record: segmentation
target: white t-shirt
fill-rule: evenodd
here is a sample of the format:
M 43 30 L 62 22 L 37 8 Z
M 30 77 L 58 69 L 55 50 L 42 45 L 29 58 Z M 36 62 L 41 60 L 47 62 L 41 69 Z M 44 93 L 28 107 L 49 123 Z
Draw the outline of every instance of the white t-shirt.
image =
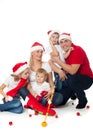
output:
M 52 72 L 51 68 L 48 62 L 43 62 L 42 64 L 42 68 L 46 70 L 47 74 L 48 73 Z M 36 72 L 32 71 L 31 70 L 30 79 L 30 83 L 33 84 L 31 83 L 36 81 Z
M 55 45 L 55 47 L 57 50 L 59 54 L 59 57 L 61 61 L 65 62 L 65 60 L 63 54 L 64 52 L 60 46 L 61 45 Z M 50 43 L 48 48 L 46 48 L 46 52 L 44 52 L 48 55 L 51 55 L 49 54 L 53 51 L 52 50 Z M 55 63 L 58 67 L 63 68 L 61 67 L 56 63 Z
M 5 81 L 4 83 L 6 86 L 7 87 L 6 92 L 9 91 L 17 86 L 20 81 L 21 80 L 17 81 L 14 81 L 14 77 L 13 77 L 10 75 Z
M 38 85 L 37 82 L 32 82 L 31 87 L 32 85 L 32 88 L 37 94 L 38 95 L 40 96 L 41 92 L 44 91 L 49 91 L 50 90 L 50 86 L 48 82 L 44 82 L 42 85 Z

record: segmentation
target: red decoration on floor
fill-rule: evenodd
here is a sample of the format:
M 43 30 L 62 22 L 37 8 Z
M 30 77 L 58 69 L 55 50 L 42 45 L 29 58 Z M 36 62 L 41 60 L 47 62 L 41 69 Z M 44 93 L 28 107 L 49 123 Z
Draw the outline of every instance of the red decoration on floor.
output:
M 85 107 L 88 109 L 91 107 L 88 105 Z
M 12 120 L 11 122 L 10 120 L 9 125 L 12 126 L 13 124 Z
M 39 112 L 35 111 L 35 115 L 38 115 L 38 113 Z
M 55 115 L 55 118 L 58 118 L 58 115 Z
M 77 112 L 76 115 L 79 116 L 81 115 L 80 112 Z
M 31 113 L 30 115 L 29 113 L 29 117 L 32 117 Z
M 74 105 L 73 101 L 72 104 L 73 105 Z

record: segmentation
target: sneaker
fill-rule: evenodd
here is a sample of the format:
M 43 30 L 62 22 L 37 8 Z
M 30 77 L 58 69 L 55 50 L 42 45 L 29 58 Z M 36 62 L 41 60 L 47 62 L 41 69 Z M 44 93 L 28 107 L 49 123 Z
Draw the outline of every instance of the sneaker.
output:
M 76 94 L 72 93 L 71 98 L 72 100 L 76 100 L 77 96 L 76 98 Z
M 86 105 L 88 101 L 87 100 L 86 98 L 83 102 L 79 102 L 79 103 L 76 107 L 76 109 L 81 109 L 85 108 Z

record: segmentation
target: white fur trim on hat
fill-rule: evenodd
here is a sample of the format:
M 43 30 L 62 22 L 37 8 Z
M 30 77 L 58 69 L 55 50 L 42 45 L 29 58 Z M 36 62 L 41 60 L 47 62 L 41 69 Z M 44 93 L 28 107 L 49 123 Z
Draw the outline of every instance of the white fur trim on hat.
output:
M 25 64 L 23 65 L 12 74 L 17 75 L 24 71 L 25 69 L 29 67 L 28 64 Z
M 31 52 L 38 50 L 43 50 L 45 49 L 41 46 L 36 46 L 32 47 L 30 52 Z
M 59 38 L 59 43 L 60 41 L 60 40 L 65 39 L 72 40 L 70 34 L 61 34 Z
M 50 32 L 48 34 L 49 38 L 50 38 L 52 34 L 56 33 L 60 34 L 61 33 L 57 30 L 52 30 L 54 31 L 50 30 Z

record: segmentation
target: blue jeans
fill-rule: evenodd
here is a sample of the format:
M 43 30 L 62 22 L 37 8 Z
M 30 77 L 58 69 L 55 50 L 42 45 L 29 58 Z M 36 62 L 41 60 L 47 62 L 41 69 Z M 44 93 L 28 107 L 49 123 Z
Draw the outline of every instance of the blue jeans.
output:
M 43 106 L 46 106 L 47 102 L 47 100 L 43 97 L 41 101 L 40 101 Z
M 57 87 L 55 88 L 58 93 L 62 88 L 62 81 L 59 76 L 58 73 L 54 72 L 55 81 L 55 85 Z
M 63 95 L 61 93 L 57 92 L 55 92 L 53 96 L 53 98 L 52 103 L 56 106 L 60 106 L 62 104 L 63 100 Z M 20 96 L 25 100 L 26 96 L 30 93 L 29 92 L 26 87 L 24 87 L 20 89 L 19 92 Z M 42 103 L 44 106 L 45 102 L 44 99 Z
M 17 98 L 15 96 L 15 99 L 14 97 L 12 101 L 5 102 L 5 100 L 3 104 L 0 104 L 0 110 L 2 111 L 6 111 L 14 113 L 19 114 L 23 112 L 23 107 L 21 101 Z

